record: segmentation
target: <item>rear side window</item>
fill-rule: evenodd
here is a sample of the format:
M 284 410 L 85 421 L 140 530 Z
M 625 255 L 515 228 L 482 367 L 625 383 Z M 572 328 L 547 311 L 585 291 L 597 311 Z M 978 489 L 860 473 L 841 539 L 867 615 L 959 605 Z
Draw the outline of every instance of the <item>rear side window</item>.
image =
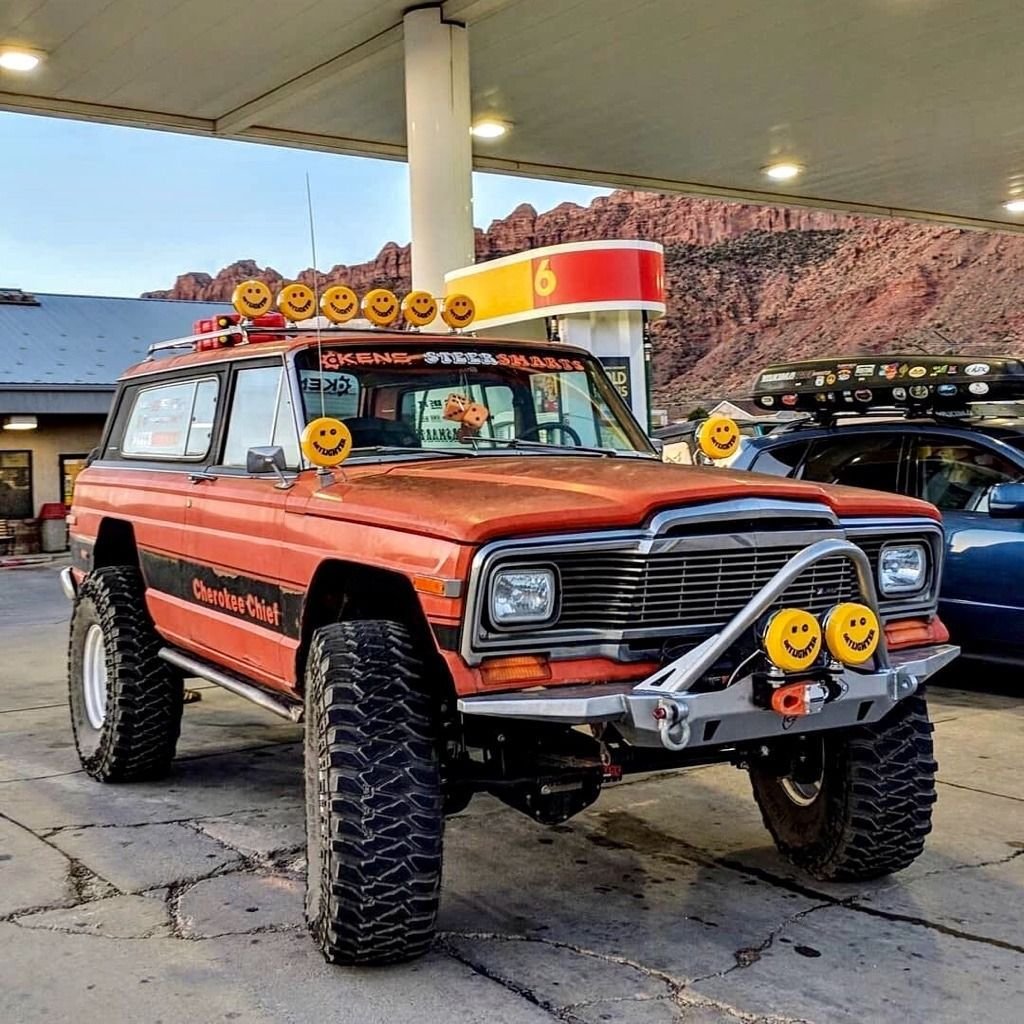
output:
M 900 457 L 903 446 L 902 436 L 896 434 L 837 436 L 819 440 L 812 443 L 801 474 L 801 479 L 830 484 L 838 484 L 898 493 L 900 481 Z
M 798 442 L 790 444 L 774 446 L 764 451 L 756 457 L 750 467 L 752 471 L 779 476 L 792 476 L 797 468 L 807 448 L 807 442 Z
M 210 447 L 219 383 L 215 377 L 171 382 L 141 389 L 136 395 L 127 421 L 121 446 L 121 455 L 129 457 L 171 459 L 178 458 L 198 459 L 206 455 Z

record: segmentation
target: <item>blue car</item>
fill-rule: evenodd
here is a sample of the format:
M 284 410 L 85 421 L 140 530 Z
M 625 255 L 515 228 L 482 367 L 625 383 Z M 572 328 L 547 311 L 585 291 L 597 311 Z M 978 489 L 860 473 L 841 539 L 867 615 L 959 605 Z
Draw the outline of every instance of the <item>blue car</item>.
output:
M 843 391 L 800 390 L 789 382 L 790 391 L 775 398 L 788 406 L 814 410 L 810 416 L 760 437 L 745 439 L 741 451 L 731 462 L 731 468 L 907 494 L 931 502 L 942 512 L 947 554 L 941 584 L 940 615 L 965 654 L 1024 665 L 1024 416 L 986 416 L 979 405 L 919 401 L 911 408 L 892 401 L 889 389 L 851 388 L 869 408 L 860 415 L 844 416 Z M 973 393 L 981 393 L 984 376 L 978 373 Z M 911 369 L 923 363 L 930 374 L 930 361 L 918 360 Z M 914 385 L 920 396 L 929 385 Z M 930 386 L 951 389 L 954 383 Z

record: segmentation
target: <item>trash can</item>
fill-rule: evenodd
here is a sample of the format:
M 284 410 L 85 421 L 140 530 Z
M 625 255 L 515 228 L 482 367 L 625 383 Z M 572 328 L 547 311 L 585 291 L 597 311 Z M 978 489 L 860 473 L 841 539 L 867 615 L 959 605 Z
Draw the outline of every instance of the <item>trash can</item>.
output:
M 45 503 L 41 506 L 39 518 L 41 522 L 41 543 L 42 551 L 48 553 L 60 552 L 66 550 L 68 546 L 68 533 L 66 521 L 67 509 L 62 502 Z

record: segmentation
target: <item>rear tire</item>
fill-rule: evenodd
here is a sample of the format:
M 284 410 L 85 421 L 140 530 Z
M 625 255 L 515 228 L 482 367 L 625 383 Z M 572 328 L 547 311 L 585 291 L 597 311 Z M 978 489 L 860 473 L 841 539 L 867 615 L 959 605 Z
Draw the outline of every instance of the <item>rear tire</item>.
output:
M 306 670 L 305 786 L 308 873 L 305 916 L 312 935 L 327 961 L 347 965 L 375 965 L 407 961 L 426 952 L 433 939 L 441 879 L 444 816 L 436 707 L 424 680 L 424 669 L 408 630 L 396 621 L 374 620 L 331 624 L 315 632 Z
M 69 659 L 69 701 L 74 738 L 82 766 L 89 775 L 103 782 L 124 782 L 156 778 L 167 771 L 174 756 L 182 716 L 183 685 L 181 676 L 157 655 L 162 645 L 145 606 L 143 582 L 136 568 L 108 567 L 92 571 L 85 579 L 75 603 L 70 630 Z
M 902 701 L 883 721 L 841 732 L 821 734 L 822 771 L 817 786 L 780 776 L 769 768 L 751 765 L 750 774 L 754 794 L 766 825 L 782 855 L 817 879 L 832 881 L 859 881 L 877 878 L 908 867 L 920 854 L 931 828 L 932 808 L 936 798 L 934 778 L 937 766 L 933 756 L 932 729 L 924 696 L 915 695 Z

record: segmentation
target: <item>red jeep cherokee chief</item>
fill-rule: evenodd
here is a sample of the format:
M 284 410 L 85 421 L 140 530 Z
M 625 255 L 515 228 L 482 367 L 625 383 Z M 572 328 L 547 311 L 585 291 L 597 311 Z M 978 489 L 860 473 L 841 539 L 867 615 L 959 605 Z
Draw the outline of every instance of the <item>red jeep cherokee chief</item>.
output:
M 236 316 L 201 325 L 198 335 L 165 346 L 122 376 L 101 446 L 77 482 L 70 522 L 73 563 L 63 582 L 74 602 L 70 647 L 70 706 L 76 742 L 84 769 L 104 783 L 154 777 L 169 770 L 179 732 L 184 677 L 202 677 L 306 726 L 307 916 L 312 936 L 329 961 L 378 964 L 417 956 L 431 943 L 439 894 L 444 817 L 485 791 L 543 823 L 563 822 L 627 772 L 726 760 L 748 771 L 766 825 L 781 852 L 819 879 L 865 879 L 901 869 L 918 857 L 930 826 L 936 766 L 922 681 L 957 655 L 935 613 L 943 544 L 934 508 L 901 496 L 712 469 L 664 465 L 595 360 L 573 347 L 410 330 L 294 327 L 265 314 L 270 296 L 248 282 Z M 731 441 L 718 421 L 702 432 L 716 454 Z M 289 292 L 281 306 L 296 321 L 309 304 Z M 366 314 L 387 324 L 391 304 L 379 300 Z

